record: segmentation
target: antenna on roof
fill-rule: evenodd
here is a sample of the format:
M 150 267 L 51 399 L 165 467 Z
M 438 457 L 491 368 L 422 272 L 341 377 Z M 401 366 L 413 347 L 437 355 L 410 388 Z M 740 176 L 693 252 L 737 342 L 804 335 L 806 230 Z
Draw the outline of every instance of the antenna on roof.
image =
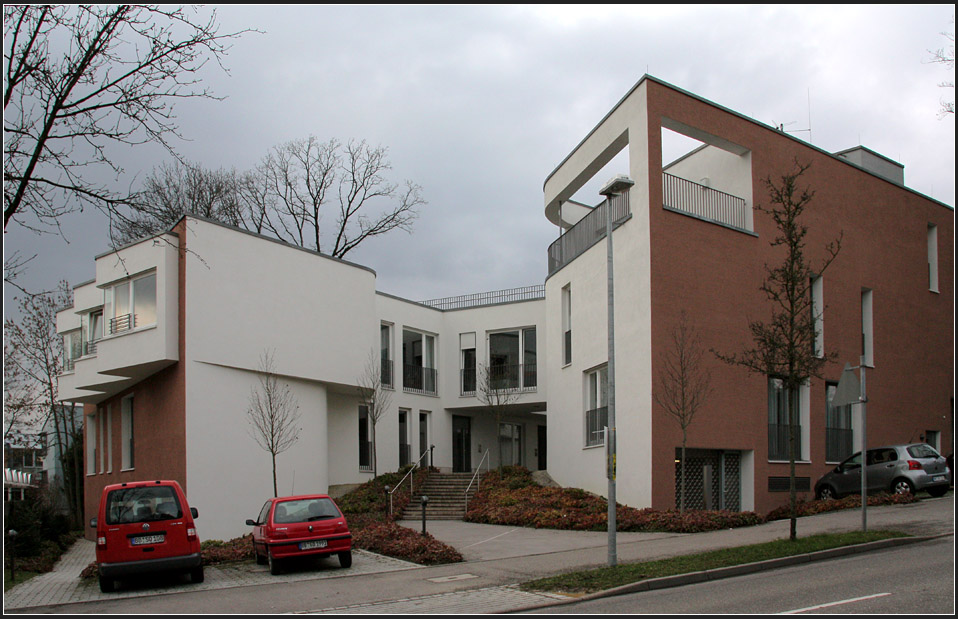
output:
M 785 127 L 795 124 L 798 121 L 794 121 L 787 123 L 775 123 L 775 128 L 784 133 L 791 133 L 808 132 L 808 143 L 811 144 L 812 140 L 811 117 L 810 112 L 810 89 L 808 95 L 808 128 L 802 129 L 786 130 Z

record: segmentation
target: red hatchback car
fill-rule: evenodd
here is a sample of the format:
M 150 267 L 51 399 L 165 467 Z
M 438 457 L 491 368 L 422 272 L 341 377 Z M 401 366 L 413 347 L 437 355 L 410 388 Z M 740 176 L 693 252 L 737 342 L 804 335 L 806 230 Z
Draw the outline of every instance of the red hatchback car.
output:
M 128 576 L 154 572 L 172 571 L 188 572 L 193 583 L 203 582 L 204 577 L 200 547 L 194 520 L 198 516 L 196 509 L 189 506 L 181 486 L 172 479 L 123 483 L 106 486 L 102 493 L 97 517 L 92 519 L 90 525 L 96 529 L 96 557 L 100 587 L 103 592 L 114 591 L 115 581 Z
M 342 567 L 347 569 L 352 563 L 352 538 L 344 516 L 334 501 L 328 495 L 303 495 L 268 499 L 255 520 L 248 519 L 245 524 L 253 526 L 253 546 L 258 564 L 268 563 L 272 575 L 279 572 L 278 562 L 286 559 L 309 556 L 324 557 L 336 554 Z

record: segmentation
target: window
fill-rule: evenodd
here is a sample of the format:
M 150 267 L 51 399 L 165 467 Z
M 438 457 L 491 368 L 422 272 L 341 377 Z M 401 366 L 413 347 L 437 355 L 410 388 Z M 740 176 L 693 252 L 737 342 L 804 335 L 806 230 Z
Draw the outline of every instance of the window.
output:
M 476 393 L 477 385 L 476 380 L 476 337 L 474 332 L 460 334 L 460 349 L 461 395 L 472 395 Z
M 82 355 L 92 355 L 96 353 L 97 341 L 103 337 L 103 309 L 85 314 L 81 318 L 81 325 Z
M 493 333 L 489 334 L 489 378 L 493 389 L 515 389 L 532 390 L 536 388 L 536 329 L 532 327 L 523 329 Z
M 803 452 L 802 429 L 802 404 L 801 391 L 793 400 L 796 404 L 796 410 L 790 412 L 787 393 L 780 379 L 776 378 L 768 378 L 768 412 L 769 416 L 768 427 L 769 447 L 768 460 L 789 460 L 790 416 L 795 430 L 795 454 L 796 460 L 801 460 Z
M 571 290 L 570 285 L 566 285 L 562 290 L 562 296 L 561 300 L 562 306 L 562 353 L 563 365 L 567 365 L 571 364 L 572 358 L 572 338 L 571 315 Z
M 135 444 L 134 425 L 134 399 L 132 395 L 121 399 L 121 422 L 122 470 L 134 469 L 135 459 L 135 452 L 134 448 Z
M 837 383 L 829 381 L 826 385 L 826 462 L 840 462 L 849 456 L 853 450 L 852 412 L 850 405 L 840 406 L 833 406 L 832 402 L 837 388 Z
M 106 414 L 106 472 L 111 474 L 113 461 L 112 458 L 112 405 L 107 405 Z
M 108 326 L 109 335 L 156 323 L 156 277 L 155 272 L 147 275 L 119 283 L 105 290 L 104 315 L 108 321 Z
M 370 472 L 373 470 L 372 463 L 372 444 L 369 439 L 370 435 L 369 428 L 369 411 L 368 406 L 360 404 L 359 407 L 358 430 L 359 446 L 359 470 L 365 472 Z
M 96 473 L 96 445 L 97 435 L 96 428 L 97 424 L 96 421 L 97 417 L 95 414 L 86 416 L 85 432 L 86 452 L 86 475 L 92 475 Z
M 435 336 L 414 331 L 403 329 L 403 388 L 405 392 L 435 395 L 437 391 L 437 375 L 435 355 Z
M 862 353 L 864 366 L 874 367 L 873 316 L 873 295 L 872 290 L 867 289 L 863 289 L 861 293 L 862 336 Z
M 586 373 L 586 400 L 585 443 L 586 447 L 605 445 L 605 429 L 608 424 L 608 370 L 607 366 Z
M 811 303 L 812 321 L 815 331 L 813 347 L 813 354 L 818 357 L 823 357 L 824 353 L 823 312 L 824 312 L 823 291 L 823 281 L 821 276 L 812 278 L 810 283 Z
M 410 459 L 411 451 L 409 441 L 409 425 L 410 411 L 402 409 L 400 409 L 399 414 L 399 466 L 401 467 L 411 463 Z
M 522 428 L 520 424 L 506 423 L 501 423 L 499 427 L 499 450 L 502 460 L 501 464 L 505 466 L 522 466 L 523 462 L 522 453 Z
M 75 360 L 82 356 L 82 342 L 80 329 L 63 333 L 63 349 L 64 353 L 63 368 L 63 372 L 72 372 L 75 368 Z
M 393 366 L 391 346 L 391 341 L 392 327 L 388 324 L 381 324 L 381 382 L 384 387 L 391 388 L 394 386 L 393 379 Z
M 937 226 L 933 224 L 928 224 L 927 231 L 927 246 L 928 266 L 929 290 L 933 292 L 939 292 L 938 285 L 938 253 L 937 230 Z
M 420 458 L 428 451 L 430 446 L 429 441 L 430 412 L 428 411 L 421 410 L 419 414 L 419 452 Z M 424 465 L 421 461 L 420 465 Z

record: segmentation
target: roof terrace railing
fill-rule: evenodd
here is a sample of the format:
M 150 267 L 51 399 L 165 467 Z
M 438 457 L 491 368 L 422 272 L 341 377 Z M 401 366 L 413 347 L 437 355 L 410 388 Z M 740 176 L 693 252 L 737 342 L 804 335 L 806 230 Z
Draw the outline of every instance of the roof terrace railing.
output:
M 429 300 L 419 303 L 442 310 L 459 309 L 512 302 L 541 299 L 545 298 L 545 285 L 536 285 L 524 287 L 479 293 Z
M 695 216 L 699 218 L 718 223 L 741 230 L 749 230 L 748 213 L 745 199 L 663 172 L 663 201 L 666 208 Z
M 569 229 L 550 245 L 548 252 L 548 271 L 549 277 L 572 261 L 606 236 L 606 207 L 607 201 L 603 201 L 581 220 Z M 629 193 L 627 192 L 613 197 L 611 201 L 613 229 L 617 228 L 630 217 Z

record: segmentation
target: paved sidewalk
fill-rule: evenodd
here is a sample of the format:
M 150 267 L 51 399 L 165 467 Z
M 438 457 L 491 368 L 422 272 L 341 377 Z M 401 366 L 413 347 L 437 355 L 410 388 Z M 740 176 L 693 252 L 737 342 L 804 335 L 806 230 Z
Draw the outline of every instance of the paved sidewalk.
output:
M 80 574 L 95 558 L 95 542 L 80 538 L 60 559 L 52 572 L 39 575 L 14 587 L 3 595 L 3 611 L 72 603 L 173 594 L 188 592 L 345 577 L 399 570 L 419 569 L 423 566 L 359 550 L 353 550 L 353 565 L 348 571 L 342 570 L 335 558 L 320 560 L 314 569 L 294 570 L 275 576 L 269 574 L 268 567 L 250 563 L 222 566 L 205 566 L 204 571 L 204 583 L 188 583 L 188 577 L 171 575 L 157 584 L 157 578 L 150 579 L 149 587 L 135 582 L 123 582 L 124 586 L 111 593 L 101 593 L 97 579 L 81 579 Z

